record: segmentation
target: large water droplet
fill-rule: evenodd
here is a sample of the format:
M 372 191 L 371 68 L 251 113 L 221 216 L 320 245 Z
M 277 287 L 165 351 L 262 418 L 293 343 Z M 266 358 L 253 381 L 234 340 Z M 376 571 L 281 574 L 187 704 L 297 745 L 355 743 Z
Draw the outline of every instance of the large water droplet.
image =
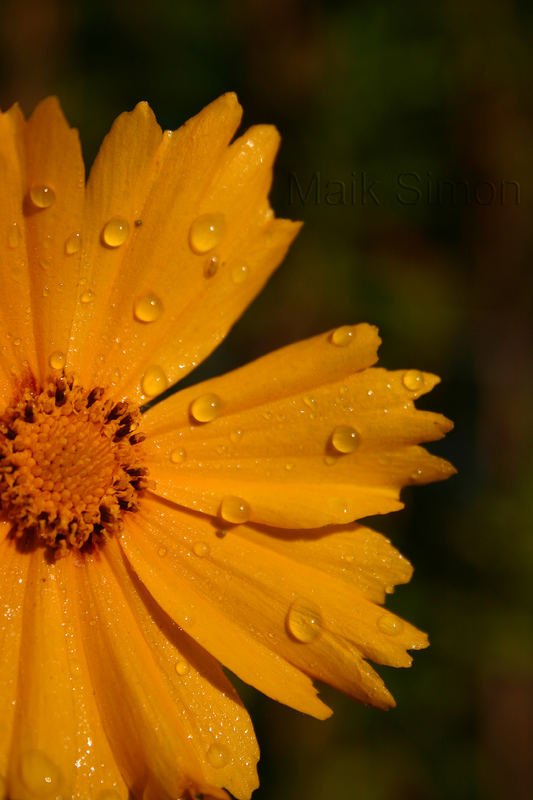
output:
M 190 228 L 189 235 L 189 242 L 192 249 L 195 253 L 200 254 L 206 253 L 218 245 L 223 238 L 225 227 L 225 220 L 223 214 L 204 214 L 193 221 Z
M 402 380 L 403 384 L 409 391 L 416 392 L 421 391 L 424 385 L 424 374 L 419 371 L 415 370 L 407 370 L 403 375 Z
M 291 604 L 286 619 L 286 623 L 288 631 L 297 641 L 304 643 L 311 643 L 319 637 L 322 631 L 322 615 L 320 609 L 313 603 L 309 601 L 298 599 Z
M 186 458 L 186 452 L 184 448 L 175 448 L 170 454 L 170 459 L 172 463 L 176 464 L 180 464 L 184 462 Z
M 31 188 L 29 193 L 31 201 L 35 208 L 46 209 L 53 205 L 55 201 L 55 193 L 53 189 L 46 185 L 38 185 Z
M 49 358 L 49 364 L 52 369 L 57 370 L 62 369 L 65 365 L 65 354 L 60 351 L 54 351 Z
M 105 225 L 102 231 L 102 240 L 108 247 L 115 248 L 121 246 L 127 239 L 129 232 L 129 224 L 124 218 L 116 217 L 109 220 Z
M 384 614 L 378 618 L 377 625 L 380 630 L 387 635 L 396 635 L 402 632 L 403 626 L 403 621 L 390 614 Z
M 189 671 L 189 665 L 184 661 L 181 660 L 176 662 L 175 666 L 175 670 L 178 675 L 182 676 L 186 675 Z
M 233 524 L 241 524 L 246 522 L 250 519 L 251 513 L 250 505 L 241 497 L 229 495 L 223 498 L 220 507 L 220 515 L 224 520 Z
M 8 246 L 13 249 L 19 245 L 21 241 L 21 233 L 17 223 L 13 223 L 8 230 Z
M 92 291 L 88 290 L 86 291 L 85 291 L 81 294 L 80 299 L 81 303 L 86 304 L 87 304 L 94 300 L 94 294 Z
M 150 293 L 136 299 L 134 303 L 134 312 L 135 318 L 141 322 L 146 323 L 153 322 L 160 318 L 160 317 L 163 312 L 163 306 L 162 302 L 158 296 L 152 293 Z
M 350 426 L 340 425 L 335 428 L 331 436 L 331 443 L 336 450 L 341 453 L 346 454 L 353 452 L 357 449 L 360 441 L 360 436 L 356 429 Z
M 336 346 L 343 347 L 349 345 L 353 341 L 355 333 L 353 326 L 341 326 L 332 332 L 330 339 L 332 343 Z
M 142 379 L 141 386 L 145 395 L 152 397 L 158 394 L 167 388 L 168 382 L 165 372 L 159 365 L 151 365 L 146 371 Z
M 230 754 L 228 748 L 222 744 L 214 743 L 209 748 L 207 752 L 207 759 L 210 765 L 214 768 L 221 768 L 227 765 L 230 758 Z
M 190 405 L 190 415 L 198 422 L 203 423 L 210 422 L 218 416 L 222 407 L 222 402 L 219 396 L 213 393 L 207 393 L 196 398 Z
M 74 233 L 66 239 L 65 244 L 65 253 L 68 255 L 72 255 L 80 251 L 81 245 L 81 238 L 80 233 Z
M 192 548 L 195 555 L 200 558 L 206 557 L 209 553 L 209 546 L 204 542 L 198 541 L 194 543 L 193 548 Z
M 45 754 L 38 750 L 30 750 L 22 755 L 20 763 L 20 774 L 23 784 L 30 793 L 37 798 L 55 798 L 60 788 L 62 781 L 61 771 Z

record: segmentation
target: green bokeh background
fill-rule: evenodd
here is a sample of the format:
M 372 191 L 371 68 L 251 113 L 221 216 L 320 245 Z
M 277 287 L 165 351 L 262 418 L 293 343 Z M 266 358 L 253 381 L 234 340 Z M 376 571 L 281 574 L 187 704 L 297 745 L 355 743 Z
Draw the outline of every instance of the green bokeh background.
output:
M 363 708 L 325 687 L 323 695 L 336 714 L 322 724 L 275 704 L 244 686 L 239 687 L 253 716 L 262 751 L 258 800 L 500 800 L 525 800 L 533 795 L 532 565 L 533 561 L 532 312 L 532 146 L 531 67 L 528 50 L 533 26 L 533 7 L 525 2 L 494 0 L 489 4 L 451 0 L 434 4 L 379 2 L 308 2 L 297 0 L 151 2 L 39 0 L 4 0 L 0 13 L 0 102 L 4 108 L 18 98 L 27 113 L 46 94 L 57 93 L 71 122 L 79 128 L 88 163 L 115 116 L 141 99 L 149 100 L 163 127 L 174 128 L 223 91 L 236 90 L 245 108 L 244 123 L 275 122 L 284 137 L 272 197 L 276 214 L 305 220 L 305 228 L 282 267 L 201 374 L 225 371 L 279 346 L 341 324 L 366 320 L 379 325 L 383 339 L 381 363 L 393 368 L 416 367 L 441 374 L 444 382 L 420 405 L 443 412 L 457 423 L 454 433 L 431 450 L 454 461 L 460 475 L 443 484 L 405 491 L 406 511 L 374 521 L 417 566 L 413 581 L 390 599 L 390 606 L 430 632 L 432 648 L 417 655 L 411 671 L 382 670 L 399 706 L 389 713 Z M 291 174 L 304 186 L 319 172 L 322 190 L 317 200 L 299 201 Z M 397 194 L 401 172 L 420 176 L 420 197 L 412 193 Z M 356 175 L 356 201 L 339 204 L 339 180 L 349 186 Z M 362 174 L 380 202 L 360 195 Z M 458 185 L 455 198 L 445 180 Z

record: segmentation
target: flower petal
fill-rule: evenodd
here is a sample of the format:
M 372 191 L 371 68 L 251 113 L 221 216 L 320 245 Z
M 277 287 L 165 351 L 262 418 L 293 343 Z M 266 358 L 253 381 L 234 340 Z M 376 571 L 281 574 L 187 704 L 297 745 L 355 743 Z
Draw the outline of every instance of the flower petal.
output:
M 3 542 L 9 560 L 27 565 L 27 575 L 23 581 L 24 597 L 20 658 L 8 659 L 18 666 L 18 694 L 7 777 L 10 796 L 20 800 L 31 800 L 38 796 L 59 795 L 80 800 L 96 795 L 100 791 L 115 791 L 119 798 L 127 799 L 127 791 L 109 748 L 94 702 L 91 678 L 82 652 L 78 625 L 69 588 L 68 574 L 72 567 L 71 558 L 50 563 L 42 549 L 20 554 L 13 539 Z M 15 634 L 19 626 L 14 626 Z
M 352 328 L 353 342 L 345 347 L 334 346 L 331 333 L 282 349 L 236 371 L 182 391 L 146 412 L 144 427 L 150 438 L 146 447 L 150 476 L 156 480 L 156 493 L 183 506 L 233 522 L 251 521 L 272 526 L 310 528 L 345 522 L 402 508 L 399 491 L 407 483 L 444 479 L 454 472 L 450 465 L 417 446 L 419 442 L 441 438 L 452 425 L 441 415 L 416 410 L 413 400 L 433 387 L 439 378 L 426 374 L 365 368 L 374 361 L 379 337 L 368 324 Z M 198 398 L 215 396 L 220 400 L 220 413 L 209 423 L 196 422 L 192 404 Z M 225 497 L 247 509 L 239 519 L 224 514 Z M 348 441 L 335 448 L 334 433 L 340 430 Z
M 171 618 L 203 647 L 240 678 L 277 700 L 318 718 L 326 718 L 331 712 L 316 696 L 316 692 L 309 679 L 266 645 L 254 639 L 227 614 L 222 601 L 213 604 L 198 592 L 194 581 L 189 581 L 187 563 L 158 556 L 161 548 L 169 550 L 172 545 L 167 534 L 154 552 L 153 544 L 175 517 L 175 509 L 156 499 L 145 498 L 143 505 L 144 513 L 135 515 L 123 532 L 121 540 L 122 547 L 131 565 L 150 593 Z
M 122 775 L 134 794 L 155 800 L 170 800 L 189 790 L 219 798 L 227 798 L 226 793 L 205 781 L 200 763 L 188 738 L 185 726 L 177 713 L 164 678 L 138 625 L 132 609 L 128 603 L 113 568 L 118 564 L 117 542 L 110 539 L 100 553 L 85 556 L 83 564 L 76 572 L 75 595 L 80 614 L 83 640 L 101 718 Z
M 218 662 L 202 649 L 173 622 L 154 601 L 122 556 L 114 547 L 108 549 L 107 556 L 116 578 L 158 666 L 184 727 L 189 742 L 194 748 L 206 780 L 214 785 L 228 788 L 237 798 L 249 798 L 258 784 L 255 766 L 259 753 L 251 721 L 230 681 L 225 676 Z
M 342 580 L 323 567 L 324 561 L 319 558 L 317 564 L 301 563 L 291 551 L 292 542 L 287 542 L 285 550 L 270 545 L 268 532 L 257 531 L 249 526 L 240 526 L 223 536 L 207 518 L 167 506 L 157 519 L 160 500 L 144 499 L 143 515 L 151 524 L 144 523 L 144 537 L 125 532 L 122 539 L 124 549 L 157 601 L 170 607 L 173 586 L 180 590 L 184 582 L 194 587 L 194 594 L 219 617 L 214 608 L 222 608 L 222 619 L 216 621 L 229 645 L 241 657 L 242 647 L 234 636 L 235 629 L 247 640 L 245 652 L 259 645 L 307 674 L 333 685 L 363 702 L 384 708 L 394 703 L 380 678 L 366 663 L 365 658 L 393 666 L 410 666 L 411 660 L 405 650 L 427 646 L 426 636 L 367 599 L 354 580 Z M 395 581 L 396 571 L 371 555 L 365 556 L 383 587 Z M 192 636 L 204 637 L 207 626 L 197 618 L 189 622 L 188 630 Z M 256 675 L 253 685 L 270 695 L 260 676 Z M 157 560 L 156 581 L 150 576 L 149 566 Z M 353 526 L 354 539 L 358 539 L 358 527 Z M 224 661 L 244 679 L 248 678 Z M 204 614 L 209 620 L 211 611 Z

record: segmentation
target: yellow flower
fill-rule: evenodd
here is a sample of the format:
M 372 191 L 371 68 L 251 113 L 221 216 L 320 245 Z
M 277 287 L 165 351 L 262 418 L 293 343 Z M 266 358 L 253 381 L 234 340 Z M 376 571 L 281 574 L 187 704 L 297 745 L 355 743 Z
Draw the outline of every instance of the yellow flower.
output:
M 395 702 L 367 661 L 408 667 L 408 650 L 426 646 L 426 636 L 382 607 L 387 590 L 410 579 L 411 568 L 386 539 L 353 520 L 399 509 L 402 485 L 446 478 L 453 469 L 418 445 L 441 437 L 451 426 L 441 415 L 415 410 L 414 399 L 434 386 L 438 378 L 415 371 L 390 372 L 374 367 L 379 338 L 369 324 L 347 326 L 277 351 L 241 369 L 177 393 L 145 410 L 151 399 L 188 373 L 218 345 L 282 258 L 300 225 L 274 217 L 267 199 L 279 134 L 270 126 L 255 126 L 229 145 L 241 117 L 235 96 L 227 93 L 174 133 L 161 131 L 145 102 L 118 118 L 100 151 L 86 188 L 77 134 L 67 126 L 55 98 L 42 102 L 27 122 L 16 107 L 0 116 L 1 225 L 0 386 L 0 598 L 3 612 L 0 630 L 0 773 L 10 800 L 58 798 L 160 800 L 199 796 L 248 798 L 256 785 L 257 748 L 250 720 L 218 662 L 271 697 L 321 719 L 331 713 L 315 693 L 312 678 L 326 681 L 364 703 L 386 708 Z

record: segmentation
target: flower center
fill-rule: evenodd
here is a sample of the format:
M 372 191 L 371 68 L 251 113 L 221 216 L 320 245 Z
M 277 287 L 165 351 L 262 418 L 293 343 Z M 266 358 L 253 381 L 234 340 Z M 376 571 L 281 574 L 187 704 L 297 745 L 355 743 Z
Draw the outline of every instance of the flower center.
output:
M 64 551 L 102 542 L 122 527 L 124 513 L 137 511 L 139 494 L 148 487 L 147 470 L 140 461 L 139 445 L 146 437 L 137 431 L 141 413 L 124 402 L 115 402 L 107 397 L 100 386 L 87 391 L 70 377 L 59 377 L 51 380 L 39 394 L 28 389 L 0 416 L 0 510 L 3 517 L 12 523 L 12 536 Z

